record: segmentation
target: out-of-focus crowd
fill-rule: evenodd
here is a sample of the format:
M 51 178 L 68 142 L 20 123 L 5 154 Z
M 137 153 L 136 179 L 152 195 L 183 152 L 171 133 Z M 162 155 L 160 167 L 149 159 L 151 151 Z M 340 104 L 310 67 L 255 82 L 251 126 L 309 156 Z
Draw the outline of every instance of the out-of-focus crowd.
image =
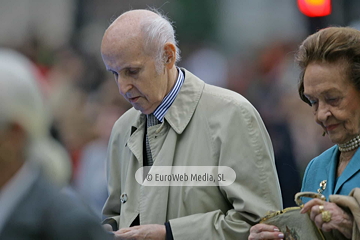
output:
M 107 197 L 107 189 L 105 163 L 108 142 L 113 124 L 131 106 L 119 93 L 116 84 L 111 74 L 107 75 L 93 56 L 88 56 L 70 47 L 54 51 L 46 50 L 34 42 L 19 50 L 23 53 L 37 66 L 41 75 L 39 79 L 41 88 L 49 106 L 53 117 L 50 131 L 52 136 L 66 149 L 71 163 L 71 176 L 69 180 L 69 186 L 66 191 L 79 197 L 91 207 L 97 215 L 101 218 L 101 210 Z M 41 54 L 46 54 L 48 61 L 41 60 Z

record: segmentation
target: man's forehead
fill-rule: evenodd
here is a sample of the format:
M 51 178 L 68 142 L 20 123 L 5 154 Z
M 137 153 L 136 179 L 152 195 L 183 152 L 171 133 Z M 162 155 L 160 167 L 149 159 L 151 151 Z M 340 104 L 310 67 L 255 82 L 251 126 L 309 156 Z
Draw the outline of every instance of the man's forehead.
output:
M 141 32 L 141 27 L 139 23 L 134 21 L 128 20 L 126 21 L 117 21 L 111 24 L 107 30 L 106 29 L 105 35 L 114 36 L 118 35 L 127 36 L 135 36 L 140 34 Z
M 139 44 L 139 43 L 143 41 L 141 32 L 139 28 L 134 26 L 128 25 L 124 24 L 119 24 L 110 26 L 105 32 L 102 42 L 101 48 L 102 52 L 108 48 L 114 49 L 118 49 L 118 48 L 123 46 L 127 48 L 128 47 L 133 47 Z
M 149 57 L 145 53 L 143 47 L 142 42 L 138 40 L 128 41 L 126 43 L 118 41 L 113 41 L 109 42 L 109 45 L 103 44 L 101 51 L 103 60 L 105 64 L 108 69 L 113 69 L 113 70 L 121 68 L 121 69 L 129 65 L 139 65 L 143 63 Z
M 112 56 L 117 55 L 125 55 L 129 53 L 134 54 L 140 54 L 140 51 L 143 51 L 143 38 L 138 35 L 131 35 L 127 36 L 119 35 L 112 35 L 108 36 L 104 36 L 101 47 L 101 53 L 104 55 Z

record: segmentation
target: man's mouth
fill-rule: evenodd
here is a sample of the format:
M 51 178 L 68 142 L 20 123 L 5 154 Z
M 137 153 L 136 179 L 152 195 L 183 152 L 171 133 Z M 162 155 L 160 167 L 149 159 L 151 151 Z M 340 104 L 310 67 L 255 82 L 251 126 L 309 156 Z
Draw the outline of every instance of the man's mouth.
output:
M 140 97 L 136 97 L 132 98 L 128 98 L 131 103 L 133 103 L 137 101 Z

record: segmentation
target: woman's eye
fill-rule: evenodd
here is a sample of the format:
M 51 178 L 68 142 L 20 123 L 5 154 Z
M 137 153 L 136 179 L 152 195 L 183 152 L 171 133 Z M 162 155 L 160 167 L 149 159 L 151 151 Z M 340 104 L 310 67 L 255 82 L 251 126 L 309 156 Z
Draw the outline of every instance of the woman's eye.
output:
M 330 104 L 336 104 L 339 100 L 339 98 L 329 98 L 325 100 Z
M 309 100 L 309 101 L 312 107 L 313 106 L 317 104 L 317 101 L 313 100 Z

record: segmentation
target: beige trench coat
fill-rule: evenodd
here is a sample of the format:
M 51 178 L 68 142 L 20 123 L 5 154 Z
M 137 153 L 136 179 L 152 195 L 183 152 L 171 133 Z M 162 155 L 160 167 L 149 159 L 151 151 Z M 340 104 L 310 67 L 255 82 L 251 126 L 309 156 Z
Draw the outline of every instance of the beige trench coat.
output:
M 143 142 L 146 116 L 133 108 L 124 114 L 114 125 L 109 145 L 107 168 L 109 196 L 103 210 L 104 215 L 113 218 L 117 221 L 119 228 L 129 227 L 135 218 L 140 214 L 140 224 L 163 224 L 170 221 L 174 239 L 247 239 L 250 226 L 256 223 L 268 210 L 277 210 L 282 208 L 281 195 L 274 160 L 273 150 L 270 138 L 258 113 L 244 97 L 234 92 L 206 84 L 186 70 L 182 69 L 185 73 L 185 81 L 177 97 L 167 113 L 163 124 L 151 127 L 148 132 L 151 149 L 155 161 L 153 166 L 228 166 L 236 171 L 236 179 L 234 183 L 225 187 L 192 187 L 188 186 L 160 187 L 143 186 L 136 182 L 135 173 L 143 164 Z M 121 203 L 120 198 L 121 194 L 127 194 L 127 202 Z

